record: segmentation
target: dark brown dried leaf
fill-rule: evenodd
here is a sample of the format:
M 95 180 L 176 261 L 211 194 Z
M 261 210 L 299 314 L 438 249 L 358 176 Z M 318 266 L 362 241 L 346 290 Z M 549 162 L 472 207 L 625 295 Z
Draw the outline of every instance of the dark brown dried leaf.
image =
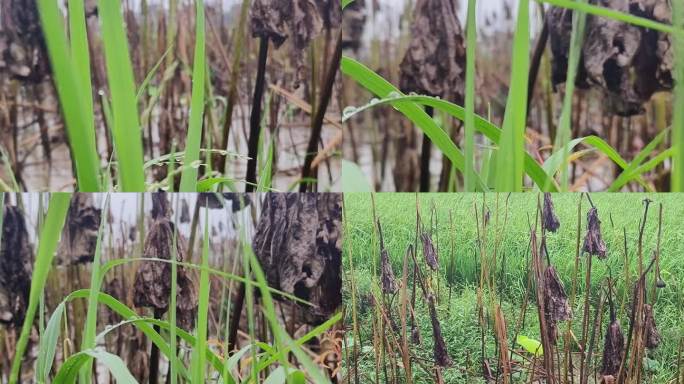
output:
M 343 49 L 350 49 L 356 51 L 360 48 L 367 17 L 366 10 L 366 4 L 365 0 L 356 0 L 344 9 L 342 17 L 342 27 L 343 31 L 342 40 L 342 45 Z
M 582 50 L 583 56 L 578 75 L 578 86 L 597 86 L 606 93 L 609 109 L 616 114 L 627 116 L 642 113 L 644 109 L 642 105 L 657 91 L 671 89 L 673 85 L 672 71 L 673 61 L 672 37 L 668 34 L 642 28 L 603 17 L 588 16 L 585 41 Z M 552 7 L 549 11 L 547 20 L 550 30 L 550 40 L 553 57 L 553 81 L 555 85 L 565 82 L 568 56 L 572 28 L 571 23 L 572 13 L 564 9 Z M 671 10 L 667 0 L 590 0 L 589 3 L 668 24 L 671 24 Z
M 342 200 L 340 194 L 328 193 L 270 193 L 265 196 L 263 208 L 256 230 L 253 242 L 253 248 L 270 285 L 275 288 L 308 301 L 314 305 L 305 307 L 301 314 L 305 322 L 315 323 L 326 319 L 338 309 L 342 302 L 341 290 L 342 286 L 341 276 L 342 214 Z M 276 295 L 277 300 L 283 298 Z
M 421 235 L 423 246 L 423 253 L 425 260 L 428 265 L 433 271 L 437 271 L 439 268 L 438 260 L 438 256 L 435 250 L 431 237 L 428 233 L 424 232 Z
M 71 265 L 92 262 L 95 253 L 101 218 L 101 209 L 94 206 L 93 195 L 89 193 L 75 193 L 71 200 L 65 225 L 63 230 L 58 252 L 61 261 Z
M 602 363 L 601 374 L 605 376 L 617 376 L 624 353 L 624 337 L 619 322 L 616 320 L 610 323 L 606 331 L 605 337 Z
M 24 320 L 30 290 L 32 269 L 32 252 L 23 212 L 17 206 L 5 205 L 3 215 L 2 238 L 0 253 L 0 323 L 20 328 Z
M 600 223 L 598 216 L 596 207 L 592 207 L 587 214 L 587 232 L 584 240 L 583 251 L 592 255 L 597 256 L 602 259 L 606 257 L 606 245 L 601 236 Z
M 654 349 L 658 347 L 660 343 L 661 339 L 660 333 L 657 329 L 655 321 L 654 312 L 652 306 L 648 304 L 644 304 L 644 321 L 646 341 L 645 346 L 649 349 Z
M 415 92 L 440 97 L 456 103 L 461 103 L 464 97 L 465 55 L 465 48 L 462 28 L 457 16 L 457 8 L 455 0 L 418 0 L 415 9 L 411 34 L 412 38 L 407 51 L 400 65 L 400 89 L 405 92 Z
M 543 217 L 543 221 L 544 227 L 547 231 L 552 232 L 556 232 L 560 226 L 560 223 L 555 213 L 554 208 L 553 202 L 550 193 L 544 193 Z
M 434 355 L 435 364 L 441 367 L 449 367 L 452 365 L 452 361 L 448 353 L 441 331 L 441 326 L 437 316 L 437 312 L 435 306 L 435 298 L 431 294 L 428 298 L 428 304 L 431 320 L 433 332 L 434 347 L 433 351 Z

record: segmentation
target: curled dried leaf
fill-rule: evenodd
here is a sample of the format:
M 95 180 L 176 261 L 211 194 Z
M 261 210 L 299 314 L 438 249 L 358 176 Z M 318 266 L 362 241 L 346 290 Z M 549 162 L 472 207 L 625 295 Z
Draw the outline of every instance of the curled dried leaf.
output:
M 431 294 L 428 298 L 428 303 L 429 309 L 433 332 L 434 347 L 433 351 L 434 355 L 435 364 L 441 367 L 449 367 L 452 365 L 452 361 L 448 353 L 441 331 L 441 326 L 437 316 L 437 312 L 435 306 L 435 298 Z
M 583 251 L 592 255 L 597 256 L 602 259 L 606 257 L 606 245 L 602 238 L 600 227 L 600 221 L 598 216 L 596 207 L 592 207 L 587 214 L 587 231 L 583 245 Z
M 646 340 L 645 346 L 649 349 L 654 349 L 658 347 L 660 343 L 661 337 L 659 332 L 656 326 L 655 320 L 654 313 L 652 306 L 648 304 L 644 304 L 644 321 Z
M 415 92 L 439 97 L 459 103 L 464 99 L 465 51 L 463 33 L 457 14 L 456 0 L 418 0 L 414 13 L 414 18 L 411 34 L 412 38 L 407 51 L 400 65 L 400 89 L 405 92 Z
M 31 282 L 32 266 L 31 262 L 32 252 L 24 216 L 21 210 L 17 206 L 5 205 L 3 214 L 2 239 L 0 253 L 0 323 L 16 327 L 21 327 L 26 313 Z
M 92 262 L 95 252 L 100 225 L 101 217 L 101 209 L 94 206 L 93 195 L 89 193 L 75 193 L 71 200 L 65 225 L 62 232 L 62 239 L 60 244 L 58 253 L 62 262 L 72 265 Z
M 606 331 L 604 342 L 604 346 L 602 362 L 601 374 L 605 376 L 616 376 L 619 371 L 624 352 L 624 337 L 619 323 L 617 320 L 613 320 L 609 325 Z
M 628 116 L 644 112 L 643 103 L 649 100 L 656 91 L 672 89 L 673 85 L 672 71 L 673 67 L 673 43 L 671 34 L 654 31 L 611 19 L 589 15 L 587 19 L 585 40 L 582 49 L 582 60 L 579 68 L 577 82 L 580 87 L 596 86 L 606 92 L 608 108 L 615 114 Z M 555 85 L 565 82 L 567 69 L 572 27 L 572 12 L 565 9 L 552 7 L 549 11 L 547 21 L 549 27 L 551 48 L 553 55 L 553 81 Z M 671 8 L 667 0 L 590 0 L 589 3 L 596 4 L 618 11 L 661 22 L 671 25 Z
M 367 17 L 366 10 L 366 4 L 365 0 L 356 0 L 344 9 L 342 19 L 342 28 L 343 32 L 342 37 L 342 45 L 343 49 L 350 49 L 356 51 L 361 47 L 362 39 Z
M 545 193 L 544 196 L 543 214 L 542 212 L 543 220 L 543 224 L 545 229 L 550 232 L 556 232 L 560 226 L 560 223 L 555 213 L 554 208 L 553 202 L 550 193 Z
M 428 265 L 433 271 L 437 271 L 439 268 L 438 260 L 438 256 L 434 247 L 431 237 L 428 233 L 424 232 L 421 235 L 423 246 L 423 253 L 425 260 Z

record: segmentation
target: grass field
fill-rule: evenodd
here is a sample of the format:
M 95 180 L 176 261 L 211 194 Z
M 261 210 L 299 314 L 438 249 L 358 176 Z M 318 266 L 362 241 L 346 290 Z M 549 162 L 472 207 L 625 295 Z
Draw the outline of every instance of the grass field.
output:
M 348 348 L 347 361 L 350 381 L 358 373 L 362 378 L 361 382 L 405 379 L 404 364 L 393 364 L 392 352 L 383 352 L 378 316 L 401 319 L 402 289 L 396 294 L 382 294 L 380 280 L 380 247 L 377 229 L 373 224 L 373 211 L 380 222 L 391 265 L 400 286 L 405 284 L 399 280 L 405 277 L 409 296 L 414 300 L 415 323 L 423 336 L 423 344 L 412 343 L 409 352 L 414 382 L 433 382 L 435 377 L 430 334 L 431 317 L 419 284 L 416 300 L 413 266 L 407 276 L 402 276 L 406 247 L 417 242 L 416 263 L 423 265 L 422 246 L 416 236 L 416 196 L 426 231 L 430 232 L 439 261 L 439 270 L 435 272 L 420 267 L 431 292 L 437 297 L 437 312 L 446 346 L 454 364 L 440 372 L 444 382 L 482 382 L 484 361 L 488 361 L 493 371 L 497 370 L 497 349 L 501 342 L 489 328 L 494 328 L 496 303 L 500 304 L 507 325 L 506 340 L 513 350 L 510 377 L 515 382 L 529 382 L 529 354 L 515 341 L 518 334 L 540 341 L 540 326 L 533 291 L 528 286 L 528 277 L 532 271 L 530 251 L 530 228 L 534 227 L 538 194 L 376 194 L 374 206 L 371 194 L 345 194 L 345 298 L 347 305 Z M 589 201 L 581 194 L 554 194 L 552 198 L 560 225 L 558 232 L 546 234 L 549 259 L 563 282 L 574 314 L 571 327 L 578 341 L 565 347 L 563 340 L 558 340 L 558 349 L 577 353 L 583 342 L 583 314 L 587 302 L 590 308 L 588 324 L 595 324 L 587 334 L 594 345 L 594 363 L 585 370 L 591 380 L 600 369 L 603 333 L 608 323 L 607 281 L 612 275 L 617 316 L 625 333 L 628 329 L 631 294 L 638 272 L 638 237 L 645 199 L 651 200 L 642 239 L 644 266 L 651 260 L 651 253 L 657 249 L 659 210 L 662 203 L 662 231 L 658 266 L 666 287 L 655 289 L 653 272 L 647 275 L 646 301 L 652 304 L 662 341 L 658 347 L 649 350 L 643 360 L 643 382 L 670 383 L 677 378 L 680 341 L 684 335 L 684 269 L 682 263 L 684 228 L 680 220 L 684 213 L 683 196 L 675 194 L 595 194 L 590 196 L 597 209 L 607 250 L 605 259 L 592 258 L 589 297 L 585 304 L 587 256 L 580 253 L 578 268 L 575 275 L 578 205 L 582 199 L 580 239 L 584 238 Z M 394 332 L 398 344 L 402 343 L 401 332 Z M 482 226 L 482 216 L 488 216 L 488 225 Z M 379 315 L 378 307 L 385 308 L 387 313 Z M 626 233 L 627 254 L 623 251 Z M 412 324 L 411 316 L 407 315 L 406 323 Z M 480 238 L 485 246 L 480 250 Z

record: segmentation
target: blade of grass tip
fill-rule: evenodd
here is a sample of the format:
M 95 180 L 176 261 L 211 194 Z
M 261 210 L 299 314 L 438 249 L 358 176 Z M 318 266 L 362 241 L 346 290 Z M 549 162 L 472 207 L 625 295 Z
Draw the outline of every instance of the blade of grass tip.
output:
M 78 189 L 83 192 L 95 192 L 100 191 L 99 174 L 99 160 L 94 139 L 94 133 L 88 131 L 92 124 L 82 107 L 85 103 L 86 94 L 81 88 L 77 79 L 76 68 L 72 60 L 68 41 L 61 16 L 62 14 L 56 1 L 51 0 L 39 0 L 37 3 L 54 79 L 62 110 L 72 151 L 73 160 L 76 171 Z
M 497 165 L 496 190 L 502 192 L 520 192 L 523 186 L 526 124 L 527 106 L 527 93 L 529 61 L 529 0 L 521 0 L 518 7 L 517 24 L 514 36 L 510 86 L 504 118 L 499 153 L 497 157 Z
M 465 159 L 464 180 L 464 188 L 465 192 L 475 192 L 474 158 L 475 156 L 474 149 L 475 119 L 474 105 L 475 103 L 475 92 L 474 87 L 475 71 L 476 31 L 476 0 L 468 0 L 466 36 L 466 66 L 465 117 L 465 144 L 464 155 Z
M 143 162 L 142 135 L 138 118 L 136 92 L 127 38 L 121 11 L 121 1 L 109 0 L 99 0 L 99 11 L 107 72 L 108 82 L 111 94 L 111 106 L 113 114 L 113 120 L 112 135 L 117 156 L 120 190 L 124 192 L 141 192 L 145 190 L 145 181 Z
M 71 194 L 67 193 L 56 193 L 51 196 L 47 214 L 43 230 L 38 241 L 38 248 L 34 265 L 29 296 L 29 301 L 24 321 L 20 335 L 16 345 L 15 353 L 9 378 L 9 384 L 14 384 L 18 383 L 21 364 L 23 360 L 40 297 L 44 288 L 52 263 L 53 258 L 65 221 L 69 205 Z
M 205 37 L 204 2 L 196 0 L 196 27 L 195 48 L 193 66 L 191 105 L 188 131 L 186 142 L 184 165 L 189 165 L 182 171 L 179 192 L 195 192 L 197 182 L 198 168 L 193 165 L 199 160 L 203 121 L 204 104 L 205 70 Z
M 673 158 L 672 175 L 672 192 L 680 192 L 684 191 L 684 108 L 681 107 L 684 105 L 684 6 L 681 1 L 672 1 L 673 13 L 673 23 L 676 28 L 683 32 L 674 36 L 675 42 L 675 54 L 676 56 L 674 72 L 675 80 L 675 106 L 673 114 L 673 144 L 675 151 Z
M 84 0 L 69 0 L 68 4 L 69 28 L 70 34 L 71 50 L 74 68 L 76 69 L 76 79 L 83 96 L 81 106 L 83 113 L 87 120 L 87 129 L 84 131 L 89 135 L 88 140 L 96 143 L 94 120 L 93 93 L 91 79 L 90 57 L 85 16 Z
M 102 238 L 109 208 L 109 201 L 110 197 L 107 193 L 101 209 L 102 214 L 96 242 L 94 257 L 92 264 L 90 288 L 84 333 L 81 348 L 83 350 L 96 347 L 95 341 L 97 322 L 97 304 L 98 306 L 97 296 L 101 288 L 102 280 L 100 273 L 102 248 L 101 249 Z M 92 359 L 89 359 L 79 374 L 79 381 L 82 383 L 90 383 L 92 378 Z
M 204 352 L 207 344 L 207 334 L 209 303 L 209 274 L 208 270 L 209 246 L 209 233 L 208 229 L 209 223 L 209 209 L 205 209 L 204 231 L 201 264 L 199 294 L 197 328 L 196 332 L 197 336 L 197 342 L 196 347 L 193 351 L 192 366 L 192 374 L 193 382 L 200 383 L 204 383 L 206 356 Z
M 579 11 L 573 11 L 571 40 L 569 53 L 567 74 L 566 79 L 564 100 L 557 133 L 555 146 L 557 150 L 563 151 L 563 165 L 561 169 L 561 191 L 568 191 L 569 187 L 569 175 L 567 162 L 570 152 L 566 144 L 571 140 L 571 122 L 573 98 L 575 87 L 575 81 L 579 65 L 584 37 L 586 21 L 586 13 Z M 576 0 L 581 3 L 587 0 Z M 548 190 L 548 186 L 545 186 L 544 190 Z M 553 175 L 548 176 L 553 177 Z
M 170 325 L 169 344 L 172 356 L 177 356 L 176 316 L 177 286 L 177 246 L 177 226 L 174 226 L 171 257 L 172 262 L 171 267 L 171 294 L 169 308 L 169 319 Z M 171 359 L 170 366 L 170 384 L 176 384 L 178 371 L 177 362 L 175 359 Z M 175 208 L 174 212 L 180 212 L 179 207 L 180 196 L 178 194 L 174 194 L 175 202 Z M 175 146 L 175 140 L 172 146 L 172 153 Z

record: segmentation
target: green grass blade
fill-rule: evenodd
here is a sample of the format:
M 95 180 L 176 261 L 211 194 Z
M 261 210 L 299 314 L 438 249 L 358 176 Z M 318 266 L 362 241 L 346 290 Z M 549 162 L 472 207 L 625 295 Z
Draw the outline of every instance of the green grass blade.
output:
M 145 192 L 145 178 L 143 170 L 143 159 L 142 136 L 138 115 L 135 84 L 129 51 L 128 42 L 123 20 L 120 1 L 114 0 L 99 0 L 99 14 L 101 22 L 102 34 L 109 87 L 111 94 L 111 105 L 113 117 L 112 135 L 117 156 L 120 190 L 124 192 Z
M 60 303 L 55 309 L 48 322 L 43 336 L 40 340 L 38 357 L 36 364 L 36 369 L 34 375 L 35 381 L 40 384 L 46 383 L 48 382 L 54 359 L 61 328 L 61 322 L 65 309 L 65 303 Z
M 83 90 L 77 76 L 76 65 L 72 60 L 69 44 L 64 27 L 61 12 L 56 1 L 52 0 L 39 0 L 37 3 L 43 31 L 50 60 L 52 72 L 72 150 L 72 157 L 76 171 L 78 189 L 83 192 L 96 192 L 100 190 L 99 175 L 99 161 L 94 138 L 92 115 L 88 116 L 83 106 L 87 103 L 86 98 L 92 96 Z
M 78 372 L 86 366 L 93 358 L 97 360 L 108 369 L 117 383 L 138 383 L 126 366 L 122 359 L 118 356 L 101 349 L 97 349 L 87 349 L 70 356 L 59 369 L 55 377 L 54 383 L 75 383 Z
M 570 141 L 572 133 L 571 124 L 573 98 L 578 67 L 582 53 L 582 47 L 584 38 L 586 19 L 586 14 L 580 11 L 573 12 L 571 38 L 567 72 L 565 87 L 565 92 L 562 109 L 555 146 L 557 150 L 563 150 L 563 165 L 567 164 L 567 160 L 570 154 L 565 145 Z M 568 191 L 569 187 L 569 174 L 567 166 L 563 166 L 561 170 L 561 191 Z M 583 2 L 586 0 L 577 0 Z
M 88 135 L 88 140 L 96 144 L 94 120 L 93 93 L 91 79 L 90 54 L 87 33 L 84 0 L 69 0 L 68 4 L 69 26 L 72 58 L 77 77 L 76 79 L 79 87 L 82 91 L 82 103 L 81 107 L 88 125 L 85 131 Z
M 675 83 L 674 98 L 672 138 L 673 146 L 675 149 L 673 159 L 672 174 L 671 178 L 672 182 L 671 189 L 672 192 L 680 192 L 684 191 L 684 32 L 674 36 L 675 57 L 674 74 Z M 684 28 L 684 5 L 682 1 L 672 0 L 673 14 L 673 22 L 676 27 L 681 29 Z
M 410 102 L 405 103 L 401 102 L 394 105 L 396 109 L 402 113 L 426 134 L 430 139 L 443 153 L 452 163 L 456 169 L 463 172 L 465 164 L 464 156 L 445 131 L 440 128 L 430 116 L 426 114 L 424 110 L 415 104 Z M 402 95 L 397 88 L 359 62 L 349 57 L 343 56 L 341 64 L 341 71 L 374 94 L 382 98 L 386 98 L 394 95 L 398 96 Z M 486 186 L 477 173 L 476 175 L 476 186 L 478 190 L 486 190 Z M 344 115 L 348 115 L 346 109 Z
M 202 351 L 206 350 L 209 304 L 209 292 L 210 288 L 208 267 L 209 251 L 209 210 L 205 209 L 205 216 L 201 266 L 200 276 L 199 291 L 198 315 L 196 332 L 197 336 L 197 343 L 196 348 L 193 353 L 192 368 L 193 366 L 192 374 L 193 382 L 200 383 L 204 383 L 205 373 L 205 366 L 206 356 Z
M 385 104 L 402 104 L 409 102 L 430 106 L 437 110 L 441 110 L 458 119 L 464 122 L 465 116 L 465 110 L 461 107 L 457 105 L 441 99 L 428 96 L 394 96 L 374 102 L 366 106 L 359 108 L 355 108 L 354 113 L 348 113 L 347 117 L 365 110 L 371 107 L 376 107 Z M 536 161 L 529 154 L 525 154 L 524 161 L 525 172 L 539 188 L 545 191 L 557 192 L 557 186 L 553 180 Z M 502 134 L 500 129 L 487 120 L 477 115 L 475 117 L 475 128 L 490 140 L 496 144 L 500 142 Z M 495 151 L 492 155 L 493 160 L 497 154 Z
M 464 192 L 475 192 L 475 168 L 474 164 L 475 160 L 474 142 L 475 128 L 475 59 L 477 42 L 476 15 L 477 0 L 468 0 L 466 35 L 466 72 L 465 95 L 465 150 Z
M 38 241 L 38 248 L 33 269 L 28 305 L 20 336 L 17 342 L 9 380 L 9 384 L 16 384 L 19 379 L 20 370 L 28 342 L 37 308 L 49 273 L 65 221 L 70 202 L 71 194 L 65 193 L 56 193 L 51 195 L 46 219 Z
M 618 11 L 608 8 L 589 4 L 575 0 L 536 0 L 537 2 L 549 4 L 555 6 L 583 12 L 589 14 L 605 18 L 623 22 L 637 26 L 669 34 L 684 36 L 684 31 L 681 27 L 678 29 L 671 25 L 662 23 L 649 19 Z M 676 3 L 674 0 L 672 3 Z
M 204 5 L 203 1 L 196 0 L 196 28 L 195 47 L 193 67 L 191 106 L 190 112 L 188 132 L 186 140 L 185 157 L 185 165 L 191 165 L 182 171 L 179 192 L 196 192 L 198 169 L 193 164 L 199 161 L 203 124 L 205 77 L 205 26 Z
M 497 167 L 496 190 L 500 192 L 520 192 L 523 186 L 525 143 L 527 108 L 527 91 L 528 83 L 530 34 L 529 29 L 529 0 L 521 0 L 518 7 L 517 24 L 514 36 L 510 86 L 504 118 L 499 153 L 497 157 Z
M 97 322 L 97 294 L 100 290 L 102 280 L 100 275 L 102 248 L 102 238 L 107 217 L 109 210 L 109 195 L 106 195 L 101 211 L 101 219 L 96 242 L 94 257 L 92 264 L 90 288 L 90 295 L 88 299 L 88 305 L 86 315 L 85 327 L 81 347 L 84 350 L 96 347 L 95 341 Z M 80 382 L 91 383 L 91 375 L 92 359 L 85 364 L 85 365 L 79 376 Z

